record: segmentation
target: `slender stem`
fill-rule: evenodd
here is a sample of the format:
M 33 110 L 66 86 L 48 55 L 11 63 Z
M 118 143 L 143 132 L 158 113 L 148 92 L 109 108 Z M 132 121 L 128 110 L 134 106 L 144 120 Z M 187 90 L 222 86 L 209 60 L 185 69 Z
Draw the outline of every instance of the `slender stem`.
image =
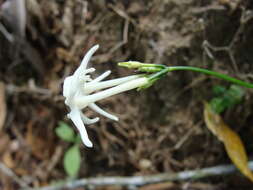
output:
M 253 88 L 253 83 L 250 83 L 242 81 L 224 74 L 213 71 L 206 69 L 196 67 L 188 66 L 170 66 L 166 67 L 165 65 L 151 64 L 144 63 L 138 62 L 134 62 L 129 61 L 131 62 L 122 62 L 117 65 L 130 68 L 138 68 L 138 70 L 143 72 L 150 73 L 155 73 L 151 75 L 150 74 L 149 81 L 153 81 L 153 82 L 157 80 L 163 76 L 165 76 L 165 74 L 171 71 L 184 70 L 192 71 L 197 72 L 203 73 L 209 75 L 214 76 L 218 78 L 223 79 L 242 86 L 249 88 Z
M 188 66 L 170 66 L 166 68 L 166 70 L 167 72 L 181 70 L 187 70 L 191 71 L 198 72 L 213 76 L 226 80 L 239 85 L 249 88 L 253 88 L 253 84 L 251 83 L 245 82 L 229 76 L 221 73 L 216 72 L 201 68 L 194 67 Z

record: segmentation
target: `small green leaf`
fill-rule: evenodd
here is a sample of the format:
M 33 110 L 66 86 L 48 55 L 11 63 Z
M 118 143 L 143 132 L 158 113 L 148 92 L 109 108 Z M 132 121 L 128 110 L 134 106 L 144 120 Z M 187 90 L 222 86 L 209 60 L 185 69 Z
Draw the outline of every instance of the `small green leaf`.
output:
M 240 87 L 236 85 L 231 85 L 228 90 L 222 86 L 214 86 L 213 90 L 214 94 L 216 94 L 217 97 L 213 98 L 210 102 L 210 104 L 213 110 L 218 114 L 224 111 L 225 109 L 230 108 L 235 105 L 239 103 L 241 103 L 240 102 L 245 94 L 244 90 Z
M 81 163 L 81 158 L 80 151 L 78 145 L 74 145 L 68 149 L 64 155 L 64 168 L 69 177 L 76 177 L 79 171 Z
M 213 98 L 210 102 L 210 104 L 212 109 L 215 113 L 219 113 L 223 112 L 226 108 L 227 107 L 226 103 L 225 103 L 223 98 Z
M 226 90 L 227 89 L 223 86 L 217 85 L 215 85 L 212 90 L 214 94 L 214 95 L 219 96 L 224 94 Z
M 57 127 L 55 131 L 58 137 L 59 137 L 63 140 L 69 142 L 75 142 L 75 135 L 74 131 L 70 126 L 63 122 L 59 122 L 59 127 Z
M 227 94 L 232 98 L 230 99 L 233 99 L 235 103 L 236 103 L 240 102 L 245 94 L 244 90 L 240 87 L 236 85 L 231 85 L 228 91 L 227 90 Z
M 77 134 L 75 138 L 75 143 L 77 144 L 81 144 L 82 142 L 82 140 L 80 134 Z
M 229 89 L 225 93 L 223 98 L 227 108 L 230 108 L 235 105 L 239 103 L 242 99 L 245 93 L 244 93 L 243 89 L 238 86 L 234 85 L 231 85 Z

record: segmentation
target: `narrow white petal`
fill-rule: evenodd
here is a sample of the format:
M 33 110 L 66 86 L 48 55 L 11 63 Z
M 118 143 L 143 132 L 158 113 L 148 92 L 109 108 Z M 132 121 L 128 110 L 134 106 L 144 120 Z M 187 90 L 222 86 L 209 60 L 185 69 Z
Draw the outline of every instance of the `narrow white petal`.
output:
M 91 68 L 87 69 L 79 73 L 74 73 L 73 77 L 74 76 L 76 81 L 76 85 L 79 87 L 84 85 L 83 84 L 87 82 L 88 81 L 92 81 L 91 77 L 89 77 L 91 76 L 87 74 L 90 73 L 91 73 L 95 71 L 95 68 Z
M 70 94 L 70 90 L 71 92 L 70 88 L 71 90 L 71 77 L 66 77 L 63 84 L 63 95 L 66 99 Z
M 83 71 L 83 74 L 86 74 L 94 72 L 96 69 L 92 67 L 90 68 L 89 68 Z
M 81 108 L 85 107 L 90 104 L 100 100 L 122 92 L 123 92 L 140 87 L 147 84 L 148 83 L 148 79 L 145 77 L 141 77 L 143 78 L 139 78 L 119 85 L 103 91 L 98 92 L 94 94 L 76 98 L 75 103 L 79 108 Z
M 111 74 L 111 71 L 109 70 L 105 72 L 90 82 L 91 83 L 100 82 L 101 81 Z
M 123 83 L 139 78 L 140 78 L 140 75 L 131 75 L 133 76 L 129 76 L 116 79 L 109 80 L 95 83 L 92 82 L 94 81 L 85 84 L 84 90 L 85 94 L 89 94 L 96 91 L 107 88 L 122 84 Z
M 99 118 L 98 117 L 91 119 L 86 116 L 82 113 L 81 112 L 81 117 L 83 122 L 88 125 L 95 123 L 99 121 Z
M 81 118 L 81 112 L 77 109 L 73 109 L 75 110 L 71 110 L 71 111 L 68 115 L 69 119 L 70 118 L 77 128 L 81 136 L 81 138 L 84 144 L 88 147 L 92 147 L 93 145 L 91 141 L 90 141 L 85 127 Z
M 88 63 L 90 59 L 95 52 L 99 47 L 99 45 L 96 45 L 92 47 L 85 55 L 81 62 L 80 66 L 78 68 L 75 72 L 75 74 L 81 75 L 80 74 L 81 72 L 86 70 Z
M 118 117 L 115 116 L 105 111 L 98 106 L 94 103 L 92 103 L 88 105 L 91 109 L 100 114 L 110 119 L 117 121 L 119 120 Z

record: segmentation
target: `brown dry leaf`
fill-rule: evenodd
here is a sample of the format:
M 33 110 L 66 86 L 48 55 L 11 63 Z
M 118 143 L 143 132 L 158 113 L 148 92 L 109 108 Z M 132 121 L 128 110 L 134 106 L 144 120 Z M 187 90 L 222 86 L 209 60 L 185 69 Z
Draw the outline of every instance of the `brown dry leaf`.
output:
M 243 174 L 247 177 L 253 182 L 253 174 L 250 170 L 248 166 L 248 158 L 243 144 L 240 138 L 237 133 L 236 133 L 231 129 L 226 124 L 223 120 L 220 115 L 219 115 L 214 112 L 209 104 L 205 102 L 204 115 L 205 122 L 210 131 L 212 131 L 213 134 L 218 137 L 218 139 L 224 143 L 227 154 L 234 164 L 241 172 Z
M 25 137 L 26 142 L 31 148 L 33 155 L 37 158 L 41 160 L 44 160 L 48 158 L 49 154 L 49 150 L 44 150 L 46 149 L 44 148 L 49 146 L 46 141 L 42 138 L 34 134 L 33 127 L 33 122 L 29 122 L 28 125 L 28 129 L 26 133 L 26 139 Z
M 29 174 L 28 170 L 26 168 L 18 167 L 19 168 L 15 168 L 14 170 L 17 175 L 21 176 L 25 176 Z
M 74 57 L 70 51 L 66 49 L 59 47 L 57 48 L 56 49 L 56 54 L 59 59 L 67 62 L 68 63 L 72 61 L 73 61 L 73 57 Z M 63 65 L 61 64 L 60 64 L 61 66 Z
M 5 133 L 0 133 L 0 154 L 4 153 L 7 149 L 9 152 L 11 148 L 10 147 L 11 141 L 9 135 Z
M 5 93 L 5 87 L 4 83 L 0 82 L 0 132 L 4 124 L 6 116 L 6 108 Z
M 16 165 L 16 164 L 13 158 L 12 157 L 11 153 L 8 151 L 6 151 L 3 155 L 2 159 L 4 164 L 9 168 L 11 168 L 11 169 L 15 167 Z

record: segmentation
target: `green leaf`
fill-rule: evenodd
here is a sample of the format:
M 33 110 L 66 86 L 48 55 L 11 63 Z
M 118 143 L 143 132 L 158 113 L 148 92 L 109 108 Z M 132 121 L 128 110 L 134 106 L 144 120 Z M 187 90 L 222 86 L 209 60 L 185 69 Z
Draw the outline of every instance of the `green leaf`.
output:
M 224 111 L 225 109 L 230 108 L 235 105 L 239 103 L 241 103 L 240 102 L 245 94 L 244 90 L 238 86 L 236 85 L 231 85 L 228 90 L 222 86 L 214 86 L 213 91 L 215 95 L 216 93 L 216 97 L 211 100 L 210 103 L 212 110 L 219 114 L 220 113 Z
M 223 98 L 213 98 L 210 102 L 211 107 L 212 109 L 215 113 L 219 113 L 223 112 L 226 108 L 227 107 L 226 103 Z
M 216 96 L 223 95 L 225 93 L 226 89 L 224 86 L 216 85 L 215 85 L 212 90 L 215 96 L 216 94 Z
M 80 134 L 77 134 L 75 138 L 75 143 L 77 144 L 81 144 L 82 142 L 82 140 Z
M 57 127 L 55 131 L 58 137 L 59 137 L 63 140 L 69 142 L 75 142 L 75 133 L 74 131 L 70 126 L 63 122 L 59 122 L 59 127 Z
M 242 99 L 245 93 L 244 93 L 243 89 L 238 86 L 234 85 L 231 85 L 229 89 L 228 89 L 224 95 L 223 100 L 224 98 L 224 102 L 226 102 L 227 106 L 227 108 L 229 108 L 239 103 Z
M 231 85 L 228 91 L 227 92 L 227 93 L 234 101 L 236 103 L 240 102 L 245 94 L 244 90 L 240 87 L 236 85 Z
M 78 145 L 74 145 L 68 149 L 64 155 L 64 168 L 69 177 L 76 177 L 79 171 L 81 163 L 81 158 L 80 151 Z

